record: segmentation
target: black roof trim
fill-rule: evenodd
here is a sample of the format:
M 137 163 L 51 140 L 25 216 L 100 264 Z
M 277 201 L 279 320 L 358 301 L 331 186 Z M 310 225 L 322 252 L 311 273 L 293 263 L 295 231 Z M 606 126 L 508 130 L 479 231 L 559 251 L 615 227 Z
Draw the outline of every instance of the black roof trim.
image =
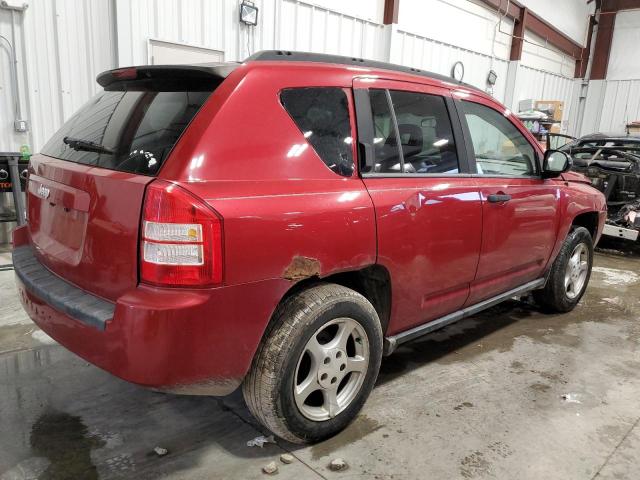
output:
M 95 80 L 103 87 L 114 86 L 121 82 L 142 81 L 146 80 L 167 79 L 187 79 L 199 81 L 216 80 L 220 81 L 225 79 L 228 75 L 240 65 L 239 63 L 207 63 L 203 64 L 181 65 L 154 65 L 125 67 L 107 71 L 100 73 Z M 127 75 L 127 72 L 135 71 L 135 76 Z
M 244 63 L 255 61 L 278 61 L 301 62 L 312 62 L 344 65 L 366 67 L 388 70 L 434 79 L 456 85 L 458 85 L 478 91 L 481 91 L 476 87 L 472 86 L 462 82 L 457 82 L 454 78 L 439 74 L 415 68 L 379 61 L 359 58 L 328 54 L 279 50 L 264 50 L 256 53 L 245 59 Z

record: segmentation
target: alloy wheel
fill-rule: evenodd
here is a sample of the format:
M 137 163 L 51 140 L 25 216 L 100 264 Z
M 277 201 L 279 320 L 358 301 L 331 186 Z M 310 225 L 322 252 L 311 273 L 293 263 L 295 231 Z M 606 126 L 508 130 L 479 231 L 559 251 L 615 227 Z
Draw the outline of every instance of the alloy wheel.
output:
M 581 293 L 587 279 L 589 263 L 589 252 L 586 245 L 583 243 L 579 243 L 573 251 L 566 266 L 564 282 L 567 298 L 574 299 Z
M 339 318 L 326 323 L 315 332 L 308 341 L 298 361 L 295 374 L 294 389 L 294 397 L 296 405 L 303 416 L 310 420 L 319 422 L 331 419 L 346 409 L 358 395 L 364 381 L 368 368 L 370 347 L 367 335 L 361 324 L 350 318 Z

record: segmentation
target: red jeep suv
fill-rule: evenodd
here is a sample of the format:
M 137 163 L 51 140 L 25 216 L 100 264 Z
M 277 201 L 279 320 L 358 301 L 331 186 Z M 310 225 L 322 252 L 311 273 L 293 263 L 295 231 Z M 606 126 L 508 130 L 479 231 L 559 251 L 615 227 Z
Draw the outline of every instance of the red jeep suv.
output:
M 594 245 L 602 231 L 607 209 L 603 197 L 583 176 L 567 171 L 571 163 L 564 152 L 544 151 L 511 112 L 480 90 L 439 75 L 390 64 L 328 55 L 272 51 L 258 53 L 241 64 L 142 66 L 112 70 L 97 76 L 103 90 L 74 115 L 32 160 L 29 171 L 27 225 L 15 230 L 13 258 L 21 300 L 30 317 L 48 334 L 81 357 L 125 380 L 163 391 L 188 394 L 227 395 L 241 385 L 247 405 L 258 420 L 282 438 L 295 442 L 315 442 L 339 432 L 356 416 L 374 386 L 381 360 L 399 345 L 514 296 L 531 292 L 546 309 L 569 312 L 582 297 L 590 276 Z

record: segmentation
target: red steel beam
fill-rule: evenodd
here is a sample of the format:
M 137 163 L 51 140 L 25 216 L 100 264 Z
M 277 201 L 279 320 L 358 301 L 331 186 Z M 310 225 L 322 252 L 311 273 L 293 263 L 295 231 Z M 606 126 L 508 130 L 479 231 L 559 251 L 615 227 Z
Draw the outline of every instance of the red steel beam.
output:
M 527 22 L 526 29 L 545 40 L 551 45 L 577 60 L 581 58 L 583 46 L 573 40 L 532 12 L 530 10 L 527 14 Z M 485 4 L 503 14 L 505 14 L 509 17 L 517 21 L 522 17 L 525 7 L 515 0 L 480 0 Z M 632 1 L 630 0 L 614 0 L 617 1 Z
M 595 15 L 591 15 L 589 22 L 587 41 L 586 46 L 582 50 L 581 58 L 576 61 L 575 67 L 574 78 L 583 78 L 585 77 L 588 64 L 590 56 L 592 40 L 593 40 L 593 33 L 594 27 L 596 23 L 595 19 Z
M 640 9 L 640 0 L 602 0 L 602 12 L 615 12 L 623 10 Z
M 393 24 L 391 23 L 397 24 L 398 20 L 399 4 L 400 0 L 385 0 L 384 6 L 383 17 L 383 23 L 386 25 Z
M 602 80 L 606 78 L 607 71 L 615 23 L 616 14 L 612 12 L 604 12 L 599 16 L 598 23 L 598 27 L 595 46 L 594 48 L 592 65 L 590 79 L 595 80 Z
M 525 31 L 527 27 L 528 13 L 528 9 L 525 8 L 521 9 L 520 17 L 514 20 L 514 26 L 512 39 L 511 43 L 510 60 L 514 61 L 521 60 L 522 55 Z
M 531 12 L 528 24 L 528 28 L 531 32 L 544 39 L 550 44 L 566 54 L 571 55 L 575 60 L 580 59 L 583 46 L 574 41 L 536 15 Z

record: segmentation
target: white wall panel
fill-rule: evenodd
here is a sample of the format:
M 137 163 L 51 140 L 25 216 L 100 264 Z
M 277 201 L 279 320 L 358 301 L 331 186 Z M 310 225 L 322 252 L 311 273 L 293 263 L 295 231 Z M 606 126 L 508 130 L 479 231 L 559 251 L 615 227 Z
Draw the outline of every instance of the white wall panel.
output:
M 527 7 L 533 12 L 550 24 L 555 26 L 561 31 L 578 43 L 584 45 L 586 40 L 588 24 L 588 16 L 595 11 L 595 2 L 589 2 L 586 0 L 520 0 L 520 3 Z
M 148 63 L 148 39 L 162 40 L 223 51 L 226 61 L 241 60 L 261 49 L 287 49 L 339 54 L 396 62 L 448 75 L 454 62 L 461 61 L 466 65 L 465 81 L 485 90 L 488 70 L 492 67 L 499 76 L 493 94 L 499 100 L 504 101 L 512 23 L 476 0 L 402 0 L 398 25 L 390 28 L 382 25 L 383 0 L 255 0 L 259 13 L 258 27 L 247 27 L 238 21 L 238 0 L 31 0 L 22 25 L 18 29 L 18 47 L 23 116 L 32 123 L 29 135 L 14 134 L 13 129 L 12 89 L 9 74 L 9 60 L 4 48 L 0 45 L 0 150 L 12 150 L 27 142 L 36 152 L 59 126 L 98 89 L 94 78 L 99 72 L 113 67 Z M 566 80 L 561 77 L 573 75 L 573 64 L 557 52 L 525 44 L 523 62 L 532 72 L 523 69 L 523 82 L 518 82 L 518 96 L 566 99 Z M 540 8 L 532 0 L 526 5 L 545 18 L 578 8 L 574 0 L 552 12 L 551 0 L 540 0 Z M 10 37 L 9 12 L 0 9 L 0 34 Z M 566 109 L 571 103 L 565 99 Z
M 381 24 L 342 13 L 335 12 L 328 9 L 304 2 L 292 0 L 284 0 L 281 4 L 281 18 L 277 49 L 309 51 L 367 58 L 380 60 L 384 59 L 384 28 Z
M 13 151 L 18 150 L 21 144 L 29 144 L 29 134 L 15 133 L 13 127 L 15 116 L 15 97 L 11 66 L 11 51 L 6 42 L 12 43 L 11 16 L 8 11 L 0 10 L 0 34 L 6 41 L 0 38 L 0 151 Z M 24 58 L 22 54 L 24 47 L 22 40 L 22 30 L 21 26 L 16 26 L 16 45 L 18 52 L 18 60 L 22 62 Z M 24 100 L 26 87 L 25 77 L 19 73 L 24 64 L 18 64 L 19 74 L 19 89 Z M 22 117 L 28 119 L 27 102 L 23 101 L 21 105 Z M 15 19 L 17 24 L 20 17 L 16 14 Z
M 397 63 L 450 76 L 453 64 L 461 60 L 465 67 L 465 73 L 463 81 L 484 90 L 488 87 L 486 81 L 490 69 L 494 70 L 498 76 L 497 82 L 493 89 L 493 96 L 500 101 L 504 101 L 505 93 L 505 82 L 507 74 L 508 62 L 504 60 L 496 58 L 492 60 L 491 56 L 433 40 L 406 32 L 398 31 L 392 43 L 391 61 Z
M 116 0 L 118 43 L 118 66 L 125 66 L 147 64 L 147 41 L 151 38 L 178 43 L 184 43 L 217 50 L 224 50 L 225 11 L 229 6 L 237 8 L 236 2 L 225 0 L 212 1 L 206 0 Z M 261 7 L 263 2 L 258 1 L 256 6 Z
M 383 22 L 384 0 L 312 0 L 311 2 L 307 2 L 323 8 L 373 22 L 381 24 Z
M 467 0 L 402 0 L 399 13 L 398 28 L 405 32 L 410 32 L 419 36 L 432 38 L 444 43 L 487 55 L 492 55 L 508 60 L 511 42 L 511 34 L 513 30 L 513 22 L 507 18 L 503 18 L 495 11 L 475 2 Z
M 134 2 L 127 0 L 117 0 L 119 65 L 123 66 L 147 63 L 147 40 L 151 38 L 178 43 L 186 43 L 196 46 L 224 51 L 226 61 L 238 61 L 262 49 L 286 49 L 363 56 L 379 59 L 383 57 L 383 26 L 379 23 L 347 13 L 354 10 L 354 4 L 342 2 L 344 8 L 335 12 L 320 4 L 291 0 L 258 0 L 254 3 L 259 9 L 259 22 L 257 27 L 248 27 L 238 22 L 239 0 L 221 0 L 217 1 L 201 0 L 172 0 L 160 2 L 156 0 L 142 0 Z M 381 0 L 375 0 L 362 12 L 372 16 L 377 16 L 378 5 L 382 5 Z
M 564 106 L 563 117 L 561 127 L 561 133 L 573 132 L 576 125 L 570 125 L 569 120 L 571 118 L 571 109 L 574 108 L 573 96 L 574 92 L 574 82 L 573 78 L 564 77 L 559 75 L 521 65 L 519 68 L 515 85 L 514 100 L 512 108 L 516 112 L 519 101 L 527 99 L 542 100 L 552 100 L 564 102 Z
M 575 70 L 575 60 L 560 51 L 554 47 L 548 45 L 544 39 L 529 32 L 525 32 L 525 41 L 523 45 L 523 49 L 521 63 L 526 66 L 536 69 L 544 70 L 549 72 L 567 77 L 573 77 Z
M 640 121 L 640 80 L 615 81 L 607 80 L 605 86 L 604 97 L 598 130 L 602 132 L 624 133 L 626 125 L 632 121 Z
M 15 93 L 9 82 L 9 72 L 6 51 L 2 52 L 0 79 L 2 88 L 0 94 L 0 150 L 17 150 L 24 142 L 37 152 L 44 143 L 60 126 L 64 121 L 97 91 L 96 74 L 113 67 L 115 62 L 112 26 L 115 19 L 110 3 L 103 0 L 86 0 L 79 2 L 72 0 L 44 0 L 31 3 L 22 20 L 16 13 L 17 33 L 20 90 L 23 106 L 23 117 L 30 121 L 31 130 L 27 135 L 13 133 L 13 108 L 7 109 Z M 0 9 L 0 33 L 10 39 L 10 13 Z
M 619 80 L 640 79 L 640 53 L 638 49 L 640 45 L 640 10 L 634 10 L 630 11 L 621 11 L 616 14 L 615 24 L 607 73 L 607 80 Z

